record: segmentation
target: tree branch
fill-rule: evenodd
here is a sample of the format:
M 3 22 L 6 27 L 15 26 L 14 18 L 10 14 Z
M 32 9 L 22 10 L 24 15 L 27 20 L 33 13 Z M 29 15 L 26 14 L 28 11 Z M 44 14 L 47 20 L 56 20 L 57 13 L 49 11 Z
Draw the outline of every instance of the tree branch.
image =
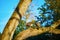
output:
M 55 32 L 50 30 L 54 30 L 54 28 L 56 32 L 57 30 L 55 28 L 60 24 L 60 20 L 59 20 L 56 22 L 50 27 L 40 28 L 38 29 L 34 28 L 36 29 L 30 28 L 21 32 L 16 36 L 14 40 L 22 40 L 26 39 L 26 38 L 31 36 L 35 36 L 39 34 L 41 34 L 48 31 L 49 32 L 53 33 Z M 59 23 L 58 24 L 58 22 L 59 22 Z M 58 31 L 58 32 L 59 32 L 60 31 Z
M 49 31 L 49 33 L 60 34 L 60 29 L 53 29 Z

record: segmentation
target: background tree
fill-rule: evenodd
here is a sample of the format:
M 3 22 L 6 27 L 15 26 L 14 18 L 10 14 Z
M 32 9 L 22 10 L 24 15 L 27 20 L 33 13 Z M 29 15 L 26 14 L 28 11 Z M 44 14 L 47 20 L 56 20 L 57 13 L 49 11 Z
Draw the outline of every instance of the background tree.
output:
M 51 26 L 55 21 L 60 20 L 60 10 L 59 7 L 60 7 L 59 3 L 60 3 L 60 1 L 59 0 L 46 0 L 46 3 L 44 5 L 41 6 L 41 8 L 39 7 L 38 10 L 40 10 L 40 12 L 39 12 L 39 16 L 36 16 L 37 19 L 37 22 L 40 22 L 40 23 L 42 27 L 44 26 L 44 27 L 48 27 Z M 46 32 L 46 33 L 39 37 L 44 40 L 49 40 L 50 39 L 50 40 L 55 40 L 55 39 L 58 40 L 60 36 L 58 35 Z M 55 38 L 55 37 L 58 37 L 58 38 Z M 60 28 L 60 26 L 58 26 Z M 43 37 L 45 38 L 43 39 Z M 51 39 L 51 38 L 53 38 Z M 58 3 L 57 3 L 58 2 Z M 47 35 L 46 35 L 47 34 Z M 47 37 L 47 38 L 46 37 Z M 45 39 L 46 38 L 46 39 Z M 53 39 L 54 38 L 54 39 Z
M 54 13 L 53 17 L 55 18 L 53 18 L 55 22 L 56 21 L 60 20 L 60 4 L 59 6 L 60 2 L 59 0 L 45 0 L 46 3 L 50 5 L 49 9 L 50 7 L 51 11 L 52 9 Z M 60 26 L 58 26 L 58 29 L 60 29 Z
M 50 5 L 50 9 L 54 11 L 54 21 L 56 21 L 60 19 L 60 7 L 59 3 L 60 5 L 60 0 L 45 0 L 47 4 L 48 4 Z
M 52 11 L 49 7 L 51 6 L 49 5 L 45 3 L 45 4 L 41 6 L 41 9 L 39 6 L 38 10 L 41 12 L 39 12 L 39 16 L 36 16 L 37 20 L 38 23 L 39 21 L 42 27 L 47 27 L 51 25 L 54 21 L 53 20 L 53 14 L 54 16 L 53 9 Z

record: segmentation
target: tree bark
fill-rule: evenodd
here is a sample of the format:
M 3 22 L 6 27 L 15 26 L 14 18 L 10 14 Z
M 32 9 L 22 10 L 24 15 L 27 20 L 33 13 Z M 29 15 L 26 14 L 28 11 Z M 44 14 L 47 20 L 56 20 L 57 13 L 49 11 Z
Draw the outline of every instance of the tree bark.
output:
M 39 29 L 28 28 L 30 29 L 25 30 L 21 32 L 15 38 L 14 40 L 23 40 L 29 37 L 34 36 L 44 33 L 44 32 L 47 32 L 47 31 L 51 33 L 60 34 L 60 32 L 59 32 L 60 30 L 58 31 L 57 29 L 55 29 L 57 26 L 60 25 L 60 20 L 59 20 L 56 22 L 51 27 L 46 27 L 46 28 L 39 28 Z M 55 32 L 55 31 L 57 31 Z M 57 32 L 57 33 L 56 33 Z
M 49 33 L 60 34 L 60 29 L 53 29 L 49 31 Z
M 19 23 L 20 18 L 21 20 L 21 16 L 23 16 L 26 11 L 28 7 L 31 2 L 31 0 L 21 0 L 17 7 L 18 9 L 15 10 L 12 16 L 9 20 L 5 27 L 1 36 L 1 40 L 12 40 L 14 32 Z

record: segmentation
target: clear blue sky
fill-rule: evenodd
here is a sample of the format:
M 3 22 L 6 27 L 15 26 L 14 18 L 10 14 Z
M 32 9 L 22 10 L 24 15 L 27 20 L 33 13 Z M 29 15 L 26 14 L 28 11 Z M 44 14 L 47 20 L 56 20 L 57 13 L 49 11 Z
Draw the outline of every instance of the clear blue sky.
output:
M 20 0 L 0 0 L 0 32 L 2 32 L 5 26 L 13 12 L 19 1 Z
M 20 0 L 0 0 L 0 32 L 2 32 L 6 24 L 11 16 L 17 5 L 19 1 Z M 38 12 L 37 8 L 41 6 L 44 2 L 44 0 L 33 0 L 30 6 L 29 5 L 29 9 L 31 9 L 33 13 L 37 13 L 35 14 L 36 16 Z M 32 7 L 33 5 L 33 9 Z

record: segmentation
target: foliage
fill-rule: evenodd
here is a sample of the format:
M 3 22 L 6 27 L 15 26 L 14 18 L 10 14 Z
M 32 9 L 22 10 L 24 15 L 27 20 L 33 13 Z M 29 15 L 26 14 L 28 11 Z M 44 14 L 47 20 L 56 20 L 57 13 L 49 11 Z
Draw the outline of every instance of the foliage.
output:
M 0 34 L 1 36 L 1 32 Z
M 48 26 L 51 26 L 51 24 L 53 24 L 53 22 L 54 22 L 60 19 L 60 5 L 59 4 L 60 4 L 60 1 L 57 1 L 57 0 L 45 0 L 46 2 L 45 4 L 41 6 L 41 8 L 40 7 L 38 9 L 40 12 L 39 12 L 39 16 L 35 16 L 37 18 L 37 21 L 34 21 L 34 22 L 30 22 L 30 24 L 33 24 L 33 26 L 30 26 L 33 27 L 33 28 L 36 27 L 36 24 L 35 23 L 39 22 L 41 24 L 42 27 L 48 27 Z M 26 28 L 26 24 L 25 23 L 26 23 L 26 21 L 29 18 L 30 14 L 26 15 L 26 20 L 25 21 L 24 20 L 20 20 L 20 22 L 17 28 L 16 28 L 16 31 L 15 31 L 14 37 L 20 32 L 28 28 Z M 45 38 L 44 40 L 46 39 L 47 40 L 47 38 L 46 37 L 50 37 L 54 35 L 51 35 L 51 33 L 47 33 L 39 36 L 40 39 L 42 39 L 43 37 Z M 30 12 L 29 10 L 27 12 Z M 47 36 L 46 34 L 48 34 Z M 52 1 L 53 1 L 53 2 Z M 58 2 L 58 3 L 57 2 Z M 28 23 L 29 24 L 29 23 Z M 28 26 L 27 26 L 28 27 Z M 41 38 L 40 38 L 41 37 Z M 34 40 L 35 40 L 35 39 Z
M 20 32 L 26 29 L 26 25 L 24 24 L 27 23 L 23 20 L 20 20 L 20 22 L 18 26 L 15 31 L 14 36 L 14 37 Z
M 0 36 L 1 38 L 1 34 L 0 32 Z
M 41 9 L 39 6 L 38 10 L 40 10 L 39 15 L 40 16 L 36 16 L 37 20 L 37 22 L 40 22 L 41 26 L 46 26 L 46 27 L 50 26 L 53 22 L 53 14 L 54 14 L 52 10 L 48 7 L 50 7 L 50 5 L 45 3 L 45 4 L 41 6 Z
M 54 21 L 56 21 L 60 19 L 60 0 L 45 0 L 47 4 L 50 4 L 50 9 L 53 10 L 55 15 L 54 16 Z
M 44 0 L 47 2 L 45 4 L 41 6 L 41 9 L 39 6 L 38 10 L 40 10 L 39 15 L 40 16 L 36 16 L 38 22 L 40 22 L 41 26 L 47 26 L 45 27 L 49 26 L 54 22 L 60 19 L 60 4 L 59 6 L 60 2 L 59 0 Z M 49 20 L 50 20 L 50 21 L 49 22 Z

